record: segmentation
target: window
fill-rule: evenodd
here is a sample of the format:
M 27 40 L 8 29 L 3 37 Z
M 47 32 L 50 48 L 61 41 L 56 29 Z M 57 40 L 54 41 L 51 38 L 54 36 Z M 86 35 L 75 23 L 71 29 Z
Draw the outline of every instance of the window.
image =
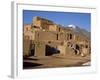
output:
M 72 39 L 72 34 L 70 34 L 70 39 Z
M 57 41 L 58 39 L 58 33 L 57 35 Z
M 88 48 L 88 45 L 84 46 L 87 48 Z

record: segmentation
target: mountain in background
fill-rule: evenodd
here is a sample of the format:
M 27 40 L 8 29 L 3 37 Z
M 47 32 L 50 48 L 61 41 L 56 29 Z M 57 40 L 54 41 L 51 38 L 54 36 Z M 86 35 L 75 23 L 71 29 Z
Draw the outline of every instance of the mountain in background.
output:
M 69 28 L 76 34 L 82 36 L 90 40 L 91 36 L 91 32 L 88 31 L 79 27 L 80 26 L 70 25 L 69 25 L 65 28 Z

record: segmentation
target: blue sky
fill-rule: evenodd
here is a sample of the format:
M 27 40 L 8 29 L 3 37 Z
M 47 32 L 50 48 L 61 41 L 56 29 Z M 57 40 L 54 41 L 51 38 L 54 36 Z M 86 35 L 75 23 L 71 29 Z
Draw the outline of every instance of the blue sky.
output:
M 66 27 L 66 26 L 71 24 L 76 25 L 80 27 L 89 31 L 90 31 L 91 23 L 91 14 L 89 13 L 82 13 L 68 12 L 59 12 L 45 11 L 39 11 L 27 10 L 23 10 L 23 23 L 26 24 L 31 24 L 32 22 L 33 17 L 38 16 L 48 19 L 54 22 L 54 23 L 62 25 Z

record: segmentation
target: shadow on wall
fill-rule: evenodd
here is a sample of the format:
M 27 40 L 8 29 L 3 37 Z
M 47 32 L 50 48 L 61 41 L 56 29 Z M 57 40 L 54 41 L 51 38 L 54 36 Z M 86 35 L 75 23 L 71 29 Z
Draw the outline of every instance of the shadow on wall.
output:
M 52 47 L 48 45 L 46 45 L 46 50 L 45 48 L 46 56 L 50 56 L 54 54 L 59 54 L 61 52 L 59 50 L 54 47 Z

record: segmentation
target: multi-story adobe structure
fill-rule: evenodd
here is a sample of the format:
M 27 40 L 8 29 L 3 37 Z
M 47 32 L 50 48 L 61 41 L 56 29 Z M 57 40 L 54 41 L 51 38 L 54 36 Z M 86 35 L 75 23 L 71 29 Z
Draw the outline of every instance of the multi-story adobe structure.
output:
M 82 35 L 80 35 L 74 32 L 72 28 L 64 27 L 63 27 L 60 25 L 55 24 L 54 22 L 47 19 L 46 19 L 39 17 L 34 17 L 32 23 L 33 24 L 25 25 L 24 25 L 23 42 L 23 52 L 24 56 L 30 56 L 28 55 L 38 56 L 36 57 L 41 56 L 47 56 L 56 55 L 63 56 L 67 56 L 67 54 L 71 54 L 75 55 L 75 54 L 83 56 L 90 54 L 90 40 L 86 37 Z

